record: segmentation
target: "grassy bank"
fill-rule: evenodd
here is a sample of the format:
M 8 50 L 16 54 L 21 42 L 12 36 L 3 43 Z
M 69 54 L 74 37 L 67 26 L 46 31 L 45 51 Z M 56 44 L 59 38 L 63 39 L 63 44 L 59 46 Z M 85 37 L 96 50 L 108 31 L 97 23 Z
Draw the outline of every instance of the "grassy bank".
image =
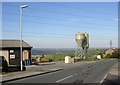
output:
M 65 58 L 65 56 L 75 56 L 75 52 L 67 52 L 65 53 L 57 54 L 51 55 L 47 55 L 48 57 L 54 61 L 64 60 Z M 100 55 L 104 52 L 101 50 L 88 50 L 88 52 L 87 53 L 89 58 L 87 60 L 91 61 L 89 60 L 95 60 L 93 57 L 92 59 L 93 55 L 99 54 Z
M 66 59 L 65 58 L 65 56 L 74 56 L 74 52 L 66 52 L 64 53 L 59 54 L 47 55 L 47 56 L 54 61 L 58 61 Z
M 36 63 L 39 62 L 37 63 L 46 62 L 59 61 L 64 61 L 65 57 L 65 56 L 69 56 L 74 57 L 75 56 L 75 52 L 66 52 L 62 53 L 56 54 L 47 55 L 43 57 L 39 56 L 35 57 L 33 57 L 32 62 L 33 60 L 35 64 Z M 86 61 L 93 61 L 98 59 L 93 58 L 93 55 L 101 55 L 105 52 L 102 50 L 88 50 L 87 55 L 88 55 L 88 59 L 87 57 Z

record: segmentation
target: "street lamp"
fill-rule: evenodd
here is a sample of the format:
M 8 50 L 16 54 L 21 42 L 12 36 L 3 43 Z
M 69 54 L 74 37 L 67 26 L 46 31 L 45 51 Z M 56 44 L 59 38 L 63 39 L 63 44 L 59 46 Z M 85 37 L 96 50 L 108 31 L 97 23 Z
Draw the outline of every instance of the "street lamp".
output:
M 21 68 L 21 72 L 23 69 L 23 65 L 22 61 L 23 61 L 22 48 L 22 10 L 23 8 L 27 8 L 29 6 L 25 5 L 22 5 L 24 6 L 20 6 L 20 60 Z

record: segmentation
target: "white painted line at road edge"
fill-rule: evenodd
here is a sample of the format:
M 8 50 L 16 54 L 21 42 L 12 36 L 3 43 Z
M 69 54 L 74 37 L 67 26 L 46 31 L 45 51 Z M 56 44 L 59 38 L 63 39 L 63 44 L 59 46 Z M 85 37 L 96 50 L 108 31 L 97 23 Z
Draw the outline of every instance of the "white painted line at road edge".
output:
M 106 78 L 108 74 L 106 74 L 103 79 L 102 79 L 100 83 L 102 84 L 105 79 Z
M 73 75 L 70 75 L 70 76 L 63 78 L 55 82 L 57 82 L 57 83 L 66 79 L 73 77 Z

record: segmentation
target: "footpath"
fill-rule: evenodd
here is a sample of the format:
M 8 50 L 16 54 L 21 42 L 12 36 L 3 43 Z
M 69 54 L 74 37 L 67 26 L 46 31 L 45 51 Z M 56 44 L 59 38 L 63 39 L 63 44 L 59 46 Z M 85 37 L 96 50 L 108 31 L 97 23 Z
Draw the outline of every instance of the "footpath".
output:
M 0 82 L 2 83 L 11 81 L 20 79 L 30 77 L 44 74 L 54 72 L 61 70 L 63 69 L 61 68 L 56 68 L 58 67 L 50 68 L 42 68 L 41 65 L 43 66 L 46 65 L 50 65 L 57 64 L 55 62 L 51 62 L 49 63 L 45 63 L 38 65 L 36 65 L 26 66 L 26 70 L 24 71 L 20 71 L 7 73 L 3 75 L 0 75 L 0 80 L 1 78 Z
M 119 73 L 120 75 L 120 70 L 119 66 L 120 64 L 120 60 L 119 62 L 113 65 L 109 71 L 101 85 L 120 85 L 120 76 Z

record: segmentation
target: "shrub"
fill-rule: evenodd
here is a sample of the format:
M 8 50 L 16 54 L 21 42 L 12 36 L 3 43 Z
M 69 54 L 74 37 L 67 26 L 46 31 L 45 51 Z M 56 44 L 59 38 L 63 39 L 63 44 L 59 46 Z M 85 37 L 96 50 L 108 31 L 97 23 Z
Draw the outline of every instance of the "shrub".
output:
M 32 62 L 37 62 L 36 59 L 32 59 Z
M 105 55 L 105 59 L 111 58 L 113 56 L 109 54 L 106 56 Z
M 111 58 L 119 58 L 120 56 L 120 52 L 118 51 L 116 51 L 112 54 Z
M 115 51 L 112 55 L 108 54 L 108 55 L 104 57 L 106 58 L 119 58 L 120 56 L 120 52 L 119 51 Z
M 52 62 L 53 60 L 54 59 L 49 59 L 49 62 Z
M 35 65 L 37 65 L 38 64 L 36 59 L 33 58 L 32 60 L 32 64 Z
M 93 61 L 97 60 L 97 58 L 89 57 L 85 60 L 88 61 Z

